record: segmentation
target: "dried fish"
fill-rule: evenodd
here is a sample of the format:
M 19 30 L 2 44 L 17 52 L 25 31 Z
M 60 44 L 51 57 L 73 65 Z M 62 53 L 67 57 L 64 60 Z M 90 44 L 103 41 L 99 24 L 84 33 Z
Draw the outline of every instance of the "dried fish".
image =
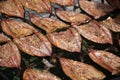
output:
M 74 26 L 82 36 L 89 40 L 94 42 L 97 43 L 105 44 L 108 43 L 112 44 L 112 37 L 110 32 L 106 27 L 102 26 L 101 27 L 97 21 L 91 21 L 90 23 L 79 26 L 75 26 L 74 24 Z
M 96 19 L 100 18 L 101 17 L 114 10 L 114 8 L 107 4 L 97 2 L 84 0 L 79 0 L 80 8 L 90 15 L 94 17 Z
M 55 32 L 47 35 L 48 38 L 51 43 L 56 46 L 62 49 L 72 52 L 80 52 L 81 50 L 81 45 L 82 41 L 80 36 L 78 32 L 73 28 L 71 28 L 65 31 L 59 32 Z
M 0 66 L 5 67 L 13 67 L 20 68 L 21 61 L 21 57 L 18 49 L 16 45 L 11 41 L 1 46 L 0 47 Z
M 46 38 L 44 35 L 39 32 L 36 33 L 26 37 L 15 38 L 14 41 L 17 45 L 20 50 L 30 55 L 35 56 L 41 56 L 39 57 L 44 56 L 50 56 L 52 52 L 51 44 L 50 43 Z
M 5 35 L 0 33 L 0 43 L 10 41 L 10 39 L 6 36 Z
M 22 17 L 23 19 L 24 15 L 24 11 L 22 6 L 20 2 L 18 1 L 20 0 L 8 0 L 4 1 L 1 1 L 0 4 L 0 13 L 2 13 L 6 14 L 10 16 L 13 16 Z
M 120 57 L 117 56 L 112 53 L 101 50 L 92 50 L 89 54 L 90 57 L 93 61 L 101 66 L 111 72 L 112 72 L 113 75 L 119 73 L 120 73 Z
M 26 69 L 24 72 L 23 76 L 23 80 L 62 80 L 60 78 L 48 72 L 42 71 L 35 69 Z
M 28 24 L 24 22 L 14 20 L 6 19 L 7 20 L 2 20 L 1 23 L 2 30 L 8 35 L 14 38 L 22 37 L 30 35 L 37 31 L 38 30 L 36 30 L 31 26 Z
M 80 25 L 80 24 L 89 22 L 91 19 L 91 18 L 84 14 L 71 11 L 72 12 L 68 11 L 56 10 L 56 15 L 63 20 L 67 22 L 69 22 L 73 25 Z
M 114 32 L 120 32 L 120 21 L 118 22 L 114 19 L 113 19 L 110 17 L 107 18 L 107 19 L 99 23 L 101 24 L 101 25 L 109 29 Z
M 61 21 L 54 19 L 48 18 L 44 18 L 40 17 L 30 14 L 30 19 L 32 22 L 33 23 L 36 25 L 38 25 L 36 26 L 44 30 L 48 33 L 50 33 L 58 29 L 65 28 L 69 26 L 69 25 L 66 24 Z
M 105 76 L 103 73 L 92 66 L 84 63 L 72 60 L 64 58 L 61 58 L 59 59 L 63 70 L 65 74 L 71 78 L 73 80 L 102 80 L 106 77 Z
M 39 13 L 49 13 L 47 12 L 51 13 L 52 12 L 52 8 L 50 2 L 50 0 L 20 0 L 20 1 L 24 7 L 26 7 Z

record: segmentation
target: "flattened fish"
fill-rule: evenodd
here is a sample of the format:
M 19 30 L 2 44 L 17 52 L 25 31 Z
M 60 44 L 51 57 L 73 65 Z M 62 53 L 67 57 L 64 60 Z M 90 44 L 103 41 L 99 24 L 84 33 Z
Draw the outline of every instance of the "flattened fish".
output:
M 34 69 L 26 69 L 24 72 L 23 76 L 23 80 L 62 80 L 60 78 L 56 76 L 49 72 L 42 71 Z
M 5 35 L 0 33 L 0 43 L 10 41 L 10 39 L 6 36 Z
M 105 44 L 108 43 L 112 44 L 112 38 L 111 34 L 109 30 L 103 26 L 100 26 L 98 22 L 94 21 L 91 21 L 90 23 L 79 26 L 74 26 L 82 36 L 89 40 L 94 42 L 97 43 Z
M 49 0 L 52 2 L 58 4 L 62 6 L 74 6 L 74 0 Z
M 26 37 L 15 38 L 14 41 L 17 45 L 20 50 L 30 55 L 35 56 L 50 56 L 52 52 L 51 44 L 50 43 L 46 38 L 44 35 L 39 32 L 38 32 L 34 34 Z
M 24 22 L 14 20 L 6 19 L 8 20 L 3 20 L 1 21 L 1 25 L 3 32 L 4 32 L 8 35 L 14 38 L 22 37 L 27 36 L 34 33 L 36 31 L 33 27 L 28 24 Z
M 59 48 L 72 52 L 80 52 L 81 50 L 81 45 L 82 41 L 80 36 L 78 32 L 73 28 L 71 28 L 65 31 L 59 32 L 55 32 L 47 35 L 48 38 L 51 43 Z
M 52 12 L 52 8 L 49 0 L 20 0 L 20 1 L 24 7 L 26 7 L 39 13 L 49 13 L 47 12 L 51 13 Z
M 89 55 L 90 57 L 93 61 L 101 66 L 111 72 L 112 72 L 113 75 L 119 73 L 120 73 L 120 57 L 117 56 L 109 52 L 104 51 L 100 50 L 94 50 L 90 52 Z
M 75 61 L 68 59 L 64 58 L 60 58 L 60 62 L 63 70 L 65 74 L 71 78 L 73 80 L 102 80 L 106 77 L 105 76 L 103 73 L 92 66 L 81 62 Z
M 118 22 L 114 19 L 113 19 L 110 17 L 107 18 L 107 19 L 99 23 L 101 24 L 101 25 L 109 29 L 114 32 L 120 32 L 120 21 Z
M 114 10 L 113 7 L 110 6 L 110 5 L 97 2 L 84 0 L 79 0 L 79 2 L 80 8 L 90 15 L 94 17 L 96 19 L 100 18 L 101 17 Z
M 91 19 L 91 18 L 84 14 L 75 12 L 65 11 L 60 10 L 56 10 L 56 15 L 63 20 L 67 22 L 69 22 L 73 25 L 79 25 L 83 23 L 89 22 Z
M 7 43 L 1 46 L 0 47 L 0 66 L 5 67 L 13 67 L 20 68 L 21 61 L 21 57 L 19 51 L 17 47 L 14 43 L 10 41 L 10 42 Z
M 32 22 L 33 23 L 36 25 L 38 25 L 36 26 L 44 30 L 48 33 L 50 33 L 58 29 L 64 28 L 70 26 L 58 20 L 53 19 L 49 18 L 44 18 L 40 17 L 30 14 L 30 19 Z
M 18 1 L 20 0 L 8 0 L 4 1 L 1 1 L 0 4 L 0 13 L 2 13 L 6 14 L 10 16 L 13 16 L 22 17 L 23 19 L 24 15 L 24 11 L 22 6 L 20 2 Z

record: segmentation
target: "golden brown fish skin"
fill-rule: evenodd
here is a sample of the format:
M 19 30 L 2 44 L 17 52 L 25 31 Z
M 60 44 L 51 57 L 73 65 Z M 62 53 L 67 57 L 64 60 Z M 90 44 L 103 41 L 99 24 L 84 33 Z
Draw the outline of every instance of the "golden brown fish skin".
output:
M 6 36 L 5 35 L 0 33 L 0 43 L 2 43 L 10 41 L 10 39 Z
M 33 15 L 34 14 L 30 14 L 30 19 L 33 24 L 38 25 L 36 26 L 44 30 L 48 33 L 50 33 L 58 29 L 65 28 L 69 26 L 69 25 L 66 24 L 61 21 L 57 20 L 58 19 L 45 18 Z
M 74 0 L 49 0 L 53 3 L 54 3 L 58 4 L 62 6 L 74 6 L 75 4 Z
M 0 13 L 3 13 L 8 15 L 9 16 L 13 16 L 20 17 L 24 18 L 24 10 L 20 2 L 18 1 L 20 0 L 9 0 L 5 1 L 1 1 L 0 4 Z
M 67 22 L 69 22 L 73 25 L 80 25 L 80 24 L 89 22 L 91 19 L 91 18 L 84 14 L 71 11 L 70 11 L 56 10 L 56 15 L 63 20 Z
M 19 51 L 16 45 L 11 41 L 1 46 L 0 47 L 0 66 L 4 67 L 8 67 L 13 68 L 13 67 L 18 68 L 20 68 L 21 60 L 20 52 Z
M 38 32 L 36 32 L 36 33 L 26 37 L 16 38 L 13 40 L 21 51 L 25 52 L 27 54 L 34 56 L 41 56 L 39 57 L 47 56 L 51 56 L 52 51 L 52 47 L 50 43 L 47 39 L 42 33 Z
M 79 2 L 80 8 L 90 15 L 94 17 L 96 19 L 100 18 L 101 17 L 107 15 L 107 13 L 111 12 L 115 9 L 114 8 L 107 4 L 105 4 L 97 2 L 84 0 L 79 0 Z
M 71 78 L 73 80 L 102 80 L 106 77 L 105 76 L 103 73 L 92 66 L 84 63 L 72 60 L 64 58 L 59 58 L 60 62 L 60 63 L 65 74 Z
M 62 80 L 60 78 L 56 76 L 49 72 L 42 71 L 34 69 L 26 69 L 24 72 L 23 76 L 23 80 Z
M 114 44 L 112 42 L 112 38 L 111 33 L 106 27 L 102 26 L 101 27 L 97 21 L 92 21 L 87 24 L 82 25 L 78 26 L 74 25 L 73 27 L 74 27 L 78 30 L 79 34 L 80 34 L 87 39 L 96 43 L 105 44 Z
M 81 50 L 81 45 L 82 41 L 81 37 L 77 31 L 73 28 L 71 28 L 65 31 L 59 32 L 57 32 L 51 33 L 47 35 L 48 39 L 51 43 L 59 48 L 66 50 L 70 52 L 80 52 Z
M 52 9 L 51 4 L 49 0 L 20 0 L 20 1 L 24 7 L 26 7 L 39 13 L 49 13 L 47 12 L 51 13 L 52 11 Z
M 112 75 L 114 75 L 120 73 L 120 57 L 117 56 L 109 52 L 104 51 L 100 50 L 92 50 L 89 54 L 90 58 L 96 63 L 98 64 L 102 67 L 106 69 L 112 73 Z
M 34 33 L 35 32 L 37 32 L 37 30 L 36 30 L 30 25 L 24 22 L 14 20 L 6 19 L 1 21 L 1 26 L 4 33 L 5 31 L 5 33 L 13 38 L 17 38 L 27 36 Z
M 110 17 L 107 18 L 107 19 L 101 22 L 100 23 L 101 26 L 104 26 L 114 32 L 120 32 L 120 20 L 118 23 L 117 20 L 113 19 Z
M 43 0 L 43 2 L 44 2 L 46 6 L 46 11 L 47 9 L 49 13 L 52 13 L 52 8 L 50 0 Z

